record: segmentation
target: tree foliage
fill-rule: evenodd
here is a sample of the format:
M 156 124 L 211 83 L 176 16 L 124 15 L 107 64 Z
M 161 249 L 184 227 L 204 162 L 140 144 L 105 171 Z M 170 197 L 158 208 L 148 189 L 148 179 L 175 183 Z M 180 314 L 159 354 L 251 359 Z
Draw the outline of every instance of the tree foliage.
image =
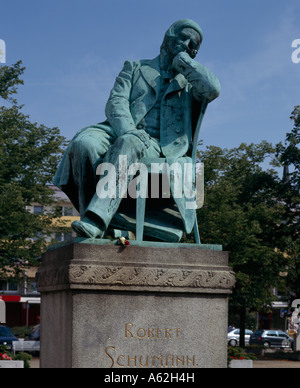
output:
M 231 309 L 241 315 L 241 330 L 245 322 L 245 310 L 256 311 L 266 309 L 274 299 L 273 288 L 281 287 L 284 281 L 287 288 L 284 290 L 300 297 L 299 221 L 299 199 L 300 155 L 299 150 L 300 106 L 294 108 L 291 118 L 295 124 L 293 130 L 286 135 L 285 143 L 273 146 L 265 141 L 259 144 L 242 144 L 238 147 L 230 150 L 212 146 L 199 153 L 199 158 L 205 165 L 205 206 L 198 211 L 198 220 L 203 243 L 214 244 L 222 244 L 224 250 L 229 251 L 230 263 L 236 274 L 236 285 L 230 303 Z M 290 172 L 285 168 L 285 176 L 282 180 L 281 172 L 284 166 L 290 166 Z
M 278 178 L 275 170 L 269 169 L 265 171 L 262 166 L 268 156 L 275 157 L 275 149 L 265 141 L 258 145 L 250 144 L 251 145 L 242 144 L 237 148 L 230 150 L 225 150 L 215 147 L 210 147 L 199 155 L 200 159 L 205 163 L 205 183 L 206 191 L 205 206 L 199 212 L 198 217 L 203 243 L 218 243 L 223 245 L 223 249 L 230 252 L 230 263 L 236 273 L 237 283 L 232 301 L 232 305 L 239 309 L 245 306 L 251 309 L 258 310 L 272 298 L 271 289 L 275 284 L 284 263 L 283 257 L 275 251 L 276 241 L 277 225 L 280 221 L 281 205 L 277 203 L 274 195 L 278 182 Z
M 45 246 L 45 236 L 51 225 L 54 214 L 33 214 L 27 210 L 34 203 L 44 206 L 53 204 L 52 192 L 48 187 L 57 168 L 66 140 L 61 136 L 58 128 L 51 128 L 31 122 L 29 118 L 22 111 L 22 107 L 18 106 L 16 99 L 11 97 L 17 93 L 17 86 L 24 83 L 20 78 L 24 71 L 21 61 L 11 67 L 7 66 L 0 67 L 0 93 L 3 103 L 0 107 L 0 233 L 0 269 L 7 271 L 8 267 L 15 267 L 16 262 L 25 262 L 34 263 L 35 259 L 40 256 L 42 250 Z
M 22 65 L 22 61 L 18 61 L 16 64 L 10 67 L 8 66 L 4 66 L 0 67 L 0 97 L 5 100 L 7 100 L 13 103 L 17 103 L 17 100 L 12 98 L 12 95 L 17 93 L 17 89 L 18 85 L 22 85 L 25 83 L 19 78 L 23 73 L 25 69 Z
M 296 106 L 291 116 L 294 126 L 292 130 L 286 134 L 285 144 L 281 143 L 277 145 L 277 156 L 282 164 L 286 167 L 286 172 L 279 191 L 278 197 L 282 204 L 284 204 L 283 221 L 280 226 L 280 238 L 277 244 L 281 251 L 285 253 L 288 257 L 286 286 L 291 294 L 291 299 L 300 298 L 300 240 L 299 229 L 300 215 L 300 151 L 299 147 L 300 141 L 300 106 Z

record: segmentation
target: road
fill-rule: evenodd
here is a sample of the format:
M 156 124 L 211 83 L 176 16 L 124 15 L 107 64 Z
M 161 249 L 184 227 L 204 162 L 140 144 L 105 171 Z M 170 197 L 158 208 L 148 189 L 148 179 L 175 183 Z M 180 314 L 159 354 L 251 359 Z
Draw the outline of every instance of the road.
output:
M 39 368 L 40 366 L 40 362 L 39 358 L 33 358 L 30 362 L 30 367 L 33 369 Z
M 295 369 L 300 368 L 300 362 L 291 361 L 283 360 L 285 361 L 269 360 L 256 360 L 258 361 L 254 361 L 254 368 L 278 369 Z

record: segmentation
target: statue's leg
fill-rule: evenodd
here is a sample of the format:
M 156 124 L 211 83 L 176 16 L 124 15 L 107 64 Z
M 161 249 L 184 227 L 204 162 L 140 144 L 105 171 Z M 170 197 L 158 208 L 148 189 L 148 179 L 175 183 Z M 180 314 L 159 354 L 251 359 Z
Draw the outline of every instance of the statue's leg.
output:
M 116 186 L 116 197 L 110 198 L 100 198 L 97 193 L 93 197 L 89 205 L 86 210 L 84 219 L 73 226 L 74 230 L 80 235 L 88 237 L 101 237 L 107 229 L 113 217 L 117 211 L 123 198 L 118 195 L 119 191 L 119 183 L 118 178 L 120 174 L 119 168 L 120 156 L 126 156 L 128 168 L 132 163 L 137 163 L 144 157 L 159 157 L 161 153 L 160 147 L 157 141 L 151 138 L 147 135 L 144 137 L 129 133 L 119 137 L 109 149 L 103 161 L 105 163 L 110 163 L 115 169 L 117 179 Z M 127 174 L 127 186 L 134 177 Z M 101 232 L 99 232 L 93 227 L 97 226 Z M 90 232 L 93 228 L 95 232 Z
M 69 196 L 73 203 L 80 213 L 81 217 L 83 217 L 86 209 L 96 191 L 97 180 L 96 171 L 98 166 L 102 161 L 106 153 L 111 145 L 115 140 L 113 136 L 105 130 L 105 126 L 101 125 L 95 125 L 82 130 L 71 142 L 67 150 L 60 170 L 62 171 L 61 175 L 65 174 L 68 177 L 66 183 L 59 185 L 64 192 Z

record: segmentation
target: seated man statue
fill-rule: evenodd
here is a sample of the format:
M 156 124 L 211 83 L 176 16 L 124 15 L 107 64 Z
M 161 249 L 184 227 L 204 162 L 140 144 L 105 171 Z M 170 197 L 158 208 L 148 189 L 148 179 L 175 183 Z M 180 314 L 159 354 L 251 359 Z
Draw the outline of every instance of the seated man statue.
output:
M 203 38 L 202 31 L 198 24 L 188 18 L 175 22 L 166 33 L 160 51 L 160 55 L 153 60 L 126 61 L 122 70 L 118 76 L 107 103 L 105 111 L 107 118 L 105 122 L 85 128 L 77 133 L 67 149 L 54 180 L 54 184 L 63 190 L 69 197 L 80 213 L 82 220 L 73 222 L 72 227 L 79 236 L 90 238 L 102 238 L 115 214 L 118 210 L 122 200 L 121 195 L 110 198 L 101 198 L 96 191 L 98 181 L 97 169 L 101 163 L 109 163 L 116 167 L 116 176 L 118 180 L 120 155 L 126 155 L 128 165 L 139 162 L 144 158 L 163 158 L 175 160 L 187 156 L 191 146 L 196 117 L 199 113 L 202 101 L 210 102 L 219 96 L 220 86 L 218 79 L 205 67 L 194 60 L 199 49 Z M 133 178 L 128 177 L 128 185 Z

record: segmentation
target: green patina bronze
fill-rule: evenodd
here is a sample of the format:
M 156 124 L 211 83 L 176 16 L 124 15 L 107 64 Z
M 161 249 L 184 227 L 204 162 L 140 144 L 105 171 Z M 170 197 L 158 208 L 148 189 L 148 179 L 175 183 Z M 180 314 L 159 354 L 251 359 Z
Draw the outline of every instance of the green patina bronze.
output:
M 131 210 L 130 202 L 119 196 L 115 198 L 102 198 L 96 189 L 99 178 L 96 171 L 102 163 L 109 163 L 116 168 L 116 187 L 119 188 L 120 164 L 120 155 L 125 155 L 128 165 L 146 160 L 165 159 L 167 163 L 185 163 L 187 159 L 195 163 L 195 131 L 199 129 L 199 115 L 203 117 L 206 105 L 218 97 L 220 90 L 219 81 L 208 69 L 194 59 L 200 47 L 203 37 L 201 28 L 193 20 L 185 19 L 174 23 L 166 33 L 160 51 L 160 55 L 152 60 L 126 61 L 122 70 L 118 76 L 107 103 L 105 111 L 107 118 L 105 122 L 87 127 L 78 132 L 70 144 L 55 176 L 54 183 L 66 193 L 80 213 L 81 221 L 74 222 L 72 226 L 79 236 L 87 238 L 102 238 L 108 229 L 136 230 L 135 215 Z M 190 233 L 195 223 L 196 209 L 187 209 L 185 197 L 179 199 L 175 198 L 167 204 L 159 200 L 148 205 L 144 226 L 144 235 L 166 242 L 179 242 L 184 231 Z M 134 177 L 127 176 L 127 185 Z M 171 181 L 171 191 L 173 195 L 174 188 Z

